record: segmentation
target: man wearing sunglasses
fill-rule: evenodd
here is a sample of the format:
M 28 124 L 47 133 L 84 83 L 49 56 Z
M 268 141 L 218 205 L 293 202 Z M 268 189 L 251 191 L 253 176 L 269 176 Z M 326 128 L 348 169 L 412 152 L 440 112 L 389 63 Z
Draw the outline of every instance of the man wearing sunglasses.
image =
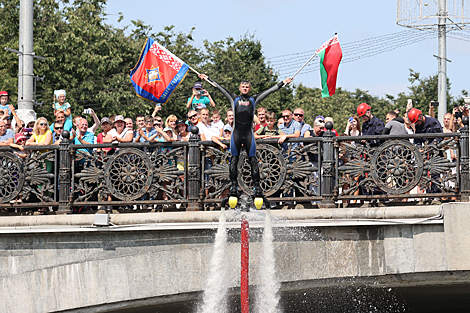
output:
M 301 124 L 297 121 L 293 119 L 292 111 L 290 109 L 286 109 L 282 111 L 282 117 L 285 123 L 281 125 L 281 129 L 284 133 L 286 136 L 286 138 L 299 138 L 301 134 Z M 283 145 L 283 150 L 292 149 L 293 149 L 300 145 L 300 143 L 290 143 L 287 145 Z
M 188 131 L 191 132 L 192 127 L 197 125 L 199 121 L 199 117 L 198 113 L 194 110 L 190 110 L 187 114 L 188 121 L 189 125 Z M 198 135 L 202 134 L 201 133 L 201 129 L 199 129 L 199 131 Z
M 300 123 L 301 127 L 301 130 L 300 137 L 304 137 L 305 132 L 308 130 L 312 130 L 312 127 L 308 124 L 304 122 L 304 113 L 303 109 L 299 108 L 298 108 L 294 110 L 293 117 L 294 120 Z
M 57 145 L 60 144 L 61 140 L 63 139 L 62 135 L 64 128 L 64 124 L 61 122 L 57 121 L 52 125 L 54 125 L 53 132 L 53 137 L 52 135 L 53 141 L 53 145 Z
M 256 158 L 256 145 L 253 132 L 253 120 L 257 104 L 270 94 L 278 90 L 292 81 L 292 78 L 288 78 L 274 86 L 256 95 L 250 95 L 251 89 L 251 83 L 247 81 L 242 81 L 239 86 L 240 96 L 232 93 L 209 78 L 204 74 L 200 74 L 199 77 L 204 80 L 209 81 L 229 100 L 232 109 L 234 113 L 234 122 L 230 145 L 230 149 L 232 156 L 230 164 L 230 178 L 231 182 L 230 195 L 238 197 L 238 183 L 237 179 L 238 173 L 237 168 L 240 150 L 243 147 L 248 155 L 251 166 L 253 184 L 255 197 L 262 197 L 262 190 L 260 186 L 260 176 L 258 162 Z
M 59 110 L 56 110 L 56 121 L 50 126 L 50 130 L 54 133 L 55 129 L 54 130 L 56 122 L 62 123 L 64 130 L 66 130 L 70 132 L 72 129 L 73 125 L 71 121 L 66 119 L 65 112 L 65 111 L 61 109 L 57 109 Z

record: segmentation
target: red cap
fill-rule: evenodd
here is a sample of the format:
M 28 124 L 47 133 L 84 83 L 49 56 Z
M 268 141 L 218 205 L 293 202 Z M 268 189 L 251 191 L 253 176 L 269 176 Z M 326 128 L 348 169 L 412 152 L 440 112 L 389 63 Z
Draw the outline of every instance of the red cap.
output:
M 17 143 L 19 140 L 26 139 L 28 138 L 22 133 L 17 133 L 14 138 L 15 139 L 15 143 Z
M 9 98 L 9 95 L 7 91 L 0 91 L 0 96 L 8 96 Z

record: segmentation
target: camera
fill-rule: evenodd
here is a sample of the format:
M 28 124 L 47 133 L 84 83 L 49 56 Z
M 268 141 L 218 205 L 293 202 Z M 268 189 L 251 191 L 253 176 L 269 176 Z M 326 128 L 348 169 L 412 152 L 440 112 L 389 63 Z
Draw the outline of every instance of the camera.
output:
M 354 119 L 353 117 L 349 117 L 349 122 L 352 123 L 353 123 Z
M 439 106 L 439 102 L 431 101 L 431 106 L 434 107 L 438 107 Z
M 198 92 L 200 96 L 201 94 L 201 96 L 205 94 L 205 91 L 204 90 L 199 90 Z

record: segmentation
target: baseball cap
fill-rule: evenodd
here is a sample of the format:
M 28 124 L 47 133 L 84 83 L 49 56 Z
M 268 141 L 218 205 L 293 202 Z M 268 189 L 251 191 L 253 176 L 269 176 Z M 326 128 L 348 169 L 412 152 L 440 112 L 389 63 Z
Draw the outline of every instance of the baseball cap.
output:
M 162 130 L 164 131 L 162 132 L 171 131 L 173 130 L 169 127 L 166 127 Z
M 15 139 L 15 143 L 19 141 L 19 140 L 26 139 L 28 138 L 22 133 L 17 133 L 14 138 Z
M 193 87 L 195 89 L 202 89 L 202 83 L 200 82 L 196 82 Z
M 8 96 L 9 98 L 9 95 L 7 91 L 0 91 L 0 96 Z
M 112 124 L 111 123 L 108 117 L 104 117 L 101 119 L 101 123 L 100 124 L 108 123 Z
M 197 109 L 201 109 L 206 108 L 206 105 L 202 103 L 199 103 L 196 108 Z
M 121 115 L 117 115 L 115 118 L 115 122 L 119 121 L 123 121 L 124 123 L 124 117 Z
M 232 127 L 228 124 L 226 124 L 223 129 L 224 131 L 228 131 L 232 132 Z
M 183 125 L 187 125 L 183 119 L 177 119 L 175 123 L 175 126 Z

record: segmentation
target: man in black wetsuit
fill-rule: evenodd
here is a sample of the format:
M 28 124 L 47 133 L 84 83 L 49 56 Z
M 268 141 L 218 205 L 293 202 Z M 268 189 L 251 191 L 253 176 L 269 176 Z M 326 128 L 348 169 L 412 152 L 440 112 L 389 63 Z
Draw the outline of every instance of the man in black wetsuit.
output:
M 258 164 L 256 157 L 256 145 L 253 133 L 253 120 L 257 104 L 270 94 L 278 90 L 292 81 L 292 78 L 288 78 L 274 86 L 256 95 L 250 96 L 251 86 L 250 82 L 246 81 L 242 81 L 239 88 L 240 94 L 239 96 L 232 93 L 209 78 L 204 74 L 200 74 L 199 77 L 204 80 L 209 81 L 214 84 L 217 89 L 229 100 L 234 114 L 234 124 L 230 144 L 230 149 L 232 156 L 230 164 L 230 179 L 231 181 L 230 196 L 238 196 L 237 166 L 242 144 L 249 158 L 252 171 L 252 177 L 255 197 L 262 197 L 262 190 L 260 186 L 260 176 Z

